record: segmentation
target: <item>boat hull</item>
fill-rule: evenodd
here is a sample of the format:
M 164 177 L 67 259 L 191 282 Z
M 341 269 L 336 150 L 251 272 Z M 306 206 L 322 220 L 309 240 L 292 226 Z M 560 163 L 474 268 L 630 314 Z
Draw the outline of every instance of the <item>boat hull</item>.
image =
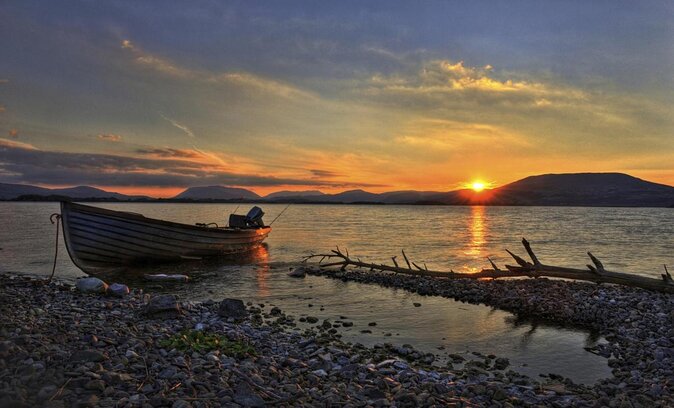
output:
M 236 229 L 238 228 L 208 228 L 147 218 L 139 214 L 122 212 L 68 202 L 61 202 L 61 219 L 67 249 L 72 260 L 79 268 L 86 272 L 94 272 L 113 267 L 163 262 L 174 262 L 235 254 L 249 251 L 258 247 L 271 231 L 271 227 Z

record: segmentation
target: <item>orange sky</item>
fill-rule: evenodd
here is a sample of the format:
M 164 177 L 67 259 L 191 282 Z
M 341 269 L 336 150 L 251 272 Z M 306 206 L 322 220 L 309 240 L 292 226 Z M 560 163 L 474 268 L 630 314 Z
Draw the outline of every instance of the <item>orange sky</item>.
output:
M 5 17 L 0 33 L 0 182 L 56 186 L 90 185 L 121 193 L 169 197 L 193 185 L 222 185 L 244 187 L 262 195 L 279 190 L 318 190 L 331 193 L 358 188 L 374 192 L 401 190 L 451 191 L 479 179 L 496 187 L 534 174 L 584 172 L 619 172 L 674 186 L 674 78 L 666 67 L 674 66 L 672 8 L 653 3 L 622 4 L 609 13 L 600 4 L 514 4 L 503 7 L 439 2 L 412 8 L 394 1 L 384 7 L 336 3 L 293 5 L 214 4 L 208 11 L 190 2 L 148 13 L 131 5 L 32 6 L 21 2 L 3 7 Z

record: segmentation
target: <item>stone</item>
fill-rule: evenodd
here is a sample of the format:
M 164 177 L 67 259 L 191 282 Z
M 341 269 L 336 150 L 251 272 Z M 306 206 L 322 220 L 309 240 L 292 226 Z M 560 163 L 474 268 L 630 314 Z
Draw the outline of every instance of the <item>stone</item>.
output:
M 188 402 L 184 400 L 180 399 L 178 400 L 177 400 L 172 404 L 171 408 L 190 408 L 193 406 Z
M 176 376 L 177 372 L 176 368 L 172 366 L 168 366 L 170 367 L 165 368 L 158 374 L 158 378 L 165 379 L 170 379 Z
M 105 383 L 101 380 L 92 380 L 86 383 L 84 388 L 88 390 L 100 392 L 102 393 L 105 389 Z
M 307 322 L 312 324 L 317 323 L 319 319 L 317 317 L 311 316 L 307 316 L 306 319 Z
M 505 358 L 497 358 L 494 362 L 494 369 L 499 370 L 503 370 L 507 368 L 510 364 L 509 359 Z
M 260 408 L 266 405 L 264 400 L 258 395 L 250 389 L 250 387 L 244 384 L 240 384 L 236 389 L 233 397 L 233 401 L 243 407 L 252 408 Z
M 108 295 L 116 297 L 123 297 L 129 294 L 130 290 L 128 286 L 123 284 L 117 283 L 113 283 L 108 287 L 107 292 Z
M 167 294 L 151 297 L 142 311 L 147 315 L 154 316 L 176 316 L 181 314 L 182 310 L 177 296 L 172 294 Z
M 99 402 L 99 398 L 95 395 L 85 395 L 80 398 L 74 405 L 75 407 L 80 408 L 85 408 L 94 407 L 98 406 Z
M 77 362 L 102 362 L 108 358 L 102 353 L 94 350 L 80 350 L 73 352 L 69 360 Z
M 221 317 L 226 318 L 243 319 L 248 316 L 248 312 L 245 306 L 243 301 L 239 299 L 234 299 L 228 298 L 221 301 L 219 305 L 218 314 Z
M 46 400 L 50 398 L 56 394 L 58 388 L 54 385 L 46 385 L 39 390 L 37 397 L 37 399 L 41 401 Z
M 79 278 L 76 283 L 76 287 L 80 292 L 87 293 L 101 294 L 106 293 L 108 286 L 105 282 L 98 278 L 93 277 Z
M 421 307 L 421 303 L 415 302 L 413 303 L 414 307 Z
M 288 274 L 289 277 L 302 278 L 306 277 L 306 268 L 300 266 L 295 268 L 291 271 Z

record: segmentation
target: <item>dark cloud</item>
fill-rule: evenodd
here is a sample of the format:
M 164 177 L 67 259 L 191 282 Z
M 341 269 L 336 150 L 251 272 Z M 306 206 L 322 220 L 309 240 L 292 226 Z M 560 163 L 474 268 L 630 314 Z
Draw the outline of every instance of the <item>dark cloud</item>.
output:
M 197 158 L 204 157 L 204 154 L 194 150 L 188 149 L 161 148 L 141 148 L 136 150 L 136 154 L 137 153 L 144 155 L 159 157 L 172 158 Z
M 309 169 L 310 173 L 312 174 L 314 178 L 339 177 L 341 175 L 339 174 L 331 171 L 316 169 Z
M 4 182 L 55 185 L 83 185 L 177 187 L 184 187 L 215 184 L 245 186 L 272 186 L 289 185 L 343 187 L 373 187 L 379 185 L 341 182 L 330 182 L 308 179 L 281 178 L 251 174 L 239 174 L 208 167 L 201 163 L 187 160 L 174 160 L 162 158 L 144 158 L 106 154 L 78 153 L 39 150 L 27 144 L 0 139 L 0 176 Z M 161 151 L 173 149 L 155 149 Z

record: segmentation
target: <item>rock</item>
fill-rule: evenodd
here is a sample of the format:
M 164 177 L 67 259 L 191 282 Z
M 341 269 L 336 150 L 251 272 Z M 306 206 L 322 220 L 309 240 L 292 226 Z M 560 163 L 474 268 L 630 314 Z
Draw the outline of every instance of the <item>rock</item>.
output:
M 177 400 L 172 404 L 171 408 L 190 408 L 193 406 L 188 402 L 184 400 L 180 399 L 178 400 Z
M 497 388 L 492 396 L 493 399 L 497 401 L 501 401 L 506 399 L 508 396 L 506 392 L 501 388 Z
M 164 379 L 170 379 L 176 376 L 177 372 L 176 368 L 172 366 L 171 366 L 164 368 L 158 375 L 159 378 Z
M 70 361 L 79 362 L 101 362 L 107 359 L 105 355 L 100 352 L 93 350 L 80 350 L 73 352 L 70 358 Z
M 236 389 L 233 398 L 234 402 L 244 407 L 256 408 L 265 406 L 265 401 L 258 395 L 250 389 L 250 387 L 244 384 L 240 384 Z
M 42 401 L 46 400 L 50 398 L 56 394 L 58 388 L 54 385 L 47 385 L 43 387 L 42 387 L 38 393 L 37 398 L 38 400 Z
M 151 297 L 149 301 L 144 307 L 143 311 L 146 315 L 155 316 L 176 316 L 181 314 L 182 311 L 177 295 L 168 294 Z
M 386 397 L 386 394 L 377 388 L 372 386 L 367 386 L 362 389 L 362 394 L 368 398 L 374 400 L 381 399 Z
M 509 359 L 505 358 L 497 358 L 494 362 L 494 369 L 499 370 L 503 370 L 507 368 L 510 364 Z
M 312 324 L 317 323 L 319 319 L 317 317 L 311 316 L 307 316 L 306 319 L 307 322 Z
M 77 279 L 76 286 L 78 290 L 84 293 L 96 293 L 101 294 L 105 293 L 108 288 L 108 286 L 105 282 L 100 279 L 93 277 L 86 277 L 86 278 Z
M 109 286 L 107 290 L 107 294 L 112 296 L 119 297 L 123 297 L 129 294 L 130 290 L 128 286 L 123 284 L 118 283 L 114 283 Z
M 421 303 L 415 302 L 413 303 L 414 307 L 421 307 Z
M 102 393 L 104 391 L 106 387 L 105 383 L 101 380 L 92 380 L 86 383 L 84 388 L 88 390 L 100 392 Z
M 94 407 L 98 406 L 99 402 L 99 398 L 95 395 L 86 395 L 78 399 L 74 406 L 78 408 L 85 408 Z
M 295 268 L 287 274 L 289 275 L 287 276 L 298 278 L 304 278 L 306 275 L 306 270 L 307 269 L 302 266 L 300 266 Z
M 221 317 L 226 318 L 243 319 L 248 316 L 248 312 L 245 306 L 243 301 L 239 299 L 233 299 L 229 298 L 221 301 L 219 305 L 218 314 Z
M 326 371 L 322 369 L 319 369 L 312 372 L 313 374 L 319 377 L 327 377 L 327 375 L 328 375 Z

